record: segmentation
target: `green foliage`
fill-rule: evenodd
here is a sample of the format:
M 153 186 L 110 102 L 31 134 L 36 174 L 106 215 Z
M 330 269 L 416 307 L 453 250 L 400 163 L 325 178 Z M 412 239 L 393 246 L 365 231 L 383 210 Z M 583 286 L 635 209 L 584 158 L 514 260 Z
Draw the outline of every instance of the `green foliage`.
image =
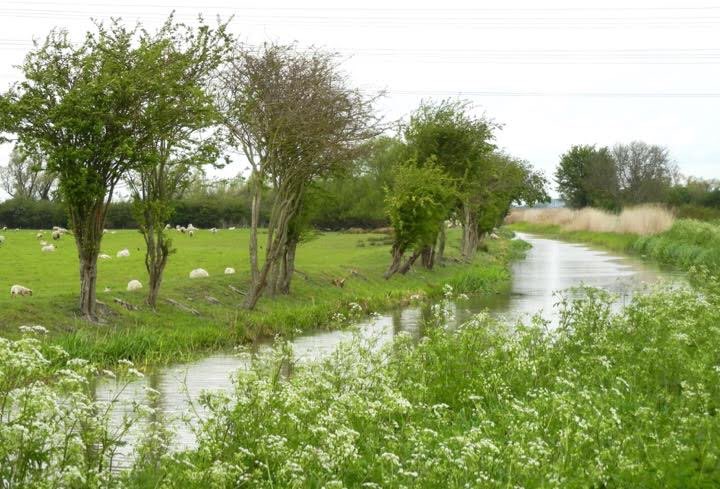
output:
M 559 193 L 569 207 L 578 208 L 593 206 L 608 209 L 619 209 L 619 185 L 616 165 L 607 147 L 597 148 L 593 145 L 573 145 L 569 151 L 562 155 L 555 176 Z
M 541 320 L 511 328 L 481 314 L 453 331 L 442 328 L 452 308 L 440 302 L 424 325 L 425 338 L 419 344 L 402 335 L 379 352 L 373 343 L 356 339 L 323 361 L 295 367 L 289 379 L 280 379 L 290 355 L 284 346 L 237 377 L 233 393 L 207 396 L 203 402 L 210 414 L 199 429 L 199 446 L 164 460 L 163 473 L 166 488 L 234 487 L 240 479 L 250 487 L 380 487 L 387 488 L 624 487 L 705 488 L 720 484 L 720 422 L 715 412 L 720 393 L 716 346 L 720 340 L 720 330 L 716 325 L 720 302 L 717 287 L 705 295 L 690 291 L 662 291 L 636 298 L 622 311 L 614 314 L 611 298 L 601 291 L 587 290 L 575 300 L 560 299 L 561 317 L 559 330 L 549 332 Z
M 0 477 L 4 487 L 23 489 L 48 489 L 60 487 L 94 489 L 121 487 L 120 476 L 116 471 L 118 455 L 124 444 L 123 438 L 131 426 L 140 420 L 148 421 L 153 409 L 136 404 L 123 420 L 113 420 L 109 405 L 116 400 L 93 400 L 91 385 L 100 372 L 86 360 L 70 357 L 66 351 L 41 339 L 47 330 L 40 326 L 24 326 L 22 338 L 17 340 L 0 339 Z M 123 375 L 126 380 L 143 376 L 128 361 L 118 365 L 115 372 L 105 370 L 104 375 L 113 377 Z M 130 381 L 120 381 L 120 391 Z
M 386 202 L 387 213 L 394 230 L 394 245 L 398 250 L 418 249 L 425 245 L 434 244 L 438 231 L 446 218 L 455 196 L 453 181 L 431 158 L 420 168 L 414 162 L 398 165 L 394 171 L 394 184 L 392 190 L 387 193 Z
M 509 211 L 512 203 L 521 203 L 531 206 L 539 202 L 545 202 L 549 200 L 546 190 L 547 183 L 545 177 L 540 173 L 534 171 L 528 163 L 500 152 L 494 152 L 484 158 L 485 169 L 469 184 L 470 196 L 467 203 L 477 215 L 476 222 L 479 234 L 487 233 L 501 224 Z
M 428 164 L 440 166 L 449 176 L 454 178 L 461 191 L 466 182 L 471 180 L 482 168 L 481 159 L 496 147 L 492 143 L 493 135 L 492 131 L 498 126 L 485 118 L 472 115 L 469 102 L 461 101 L 444 100 L 437 103 L 423 102 L 413 114 L 402 132 L 406 147 L 406 159 L 411 159 L 421 166 Z
M 661 262 L 679 266 L 685 269 L 695 266 L 703 266 L 713 270 L 720 266 L 720 225 L 688 219 L 682 219 L 676 221 L 670 230 L 658 235 L 639 238 L 634 244 L 633 248 L 637 252 L 650 257 Z

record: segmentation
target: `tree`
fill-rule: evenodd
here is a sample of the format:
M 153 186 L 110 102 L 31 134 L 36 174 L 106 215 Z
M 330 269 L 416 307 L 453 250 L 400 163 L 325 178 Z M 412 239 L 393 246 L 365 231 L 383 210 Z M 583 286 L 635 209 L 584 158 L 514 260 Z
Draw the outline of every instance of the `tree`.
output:
M 33 154 L 43 154 L 47 160 L 47 169 L 58 177 L 58 191 L 67 208 L 71 227 L 78 251 L 80 279 L 80 312 L 89 320 L 97 320 L 96 288 L 97 262 L 107 210 L 116 186 L 124 174 L 136 163 L 139 149 L 136 131 L 144 93 L 136 89 L 154 75 L 155 68 L 137 63 L 137 52 L 133 46 L 137 36 L 137 29 L 127 29 L 114 20 L 108 27 L 98 23 L 96 31 L 88 32 L 80 46 L 71 44 L 66 31 L 55 30 L 29 53 L 21 67 L 25 79 L 0 97 L 0 129 L 15 134 L 20 144 Z
M 363 150 L 362 143 L 375 136 L 381 131 L 372 109 L 374 100 L 349 87 L 346 78 L 339 72 L 334 55 L 311 49 L 301 53 L 292 46 L 266 45 L 257 50 L 239 46 L 223 75 L 221 91 L 226 123 L 234 143 L 240 146 L 251 165 L 252 171 L 250 181 L 253 188 L 253 196 L 250 243 L 249 247 L 252 282 L 245 304 L 248 309 L 253 309 L 269 283 L 271 293 L 288 291 L 293 270 L 282 264 L 292 263 L 298 241 L 291 239 L 290 225 L 302 208 L 305 191 L 312 180 L 325 177 L 343 168 Z M 273 187 L 274 199 L 269 219 L 265 261 L 260 268 L 257 250 L 257 232 L 259 208 L 262 189 L 267 184 Z M 288 284 L 280 289 L 279 284 Z
M 221 121 L 213 96 L 206 90 L 227 52 L 228 41 L 224 24 L 214 31 L 202 23 L 196 30 L 175 23 L 171 17 L 155 35 L 143 33 L 137 55 L 138 63 L 153 74 L 142 87 L 147 97 L 141 108 L 137 136 L 141 145 L 136 168 L 127 178 L 133 196 L 135 215 L 146 244 L 145 264 L 149 277 L 147 303 L 155 308 L 165 266 L 172 250 L 172 245 L 164 226 L 173 214 L 173 200 L 180 197 L 193 181 L 196 173 L 203 165 L 215 163 L 219 156 L 219 140 L 213 127 Z
M 676 165 L 670 160 L 668 148 L 637 141 L 626 144 L 618 144 L 613 147 L 612 154 L 617 166 L 618 180 L 623 202 L 629 204 L 635 204 L 651 202 L 663 202 L 667 200 L 671 186 L 678 177 L 678 171 Z
M 476 217 L 469 202 L 471 195 L 470 189 L 471 183 L 483 170 L 483 158 L 495 148 L 493 142 L 493 130 L 500 127 L 486 118 L 473 115 L 470 102 L 444 100 L 438 103 L 423 102 L 417 111 L 412 115 L 408 124 L 404 127 L 403 134 L 407 149 L 407 157 L 415 161 L 421 166 L 430 161 L 436 162 L 452 180 L 456 191 L 457 199 L 456 205 L 450 208 L 447 218 L 451 211 L 460 214 L 463 227 L 463 256 L 470 259 L 477 242 L 473 237 L 474 221 Z M 435 244 L 429 244 L 423 257 L 423 262 L 428 268 L 432 268 Z M 442 242 L 437 245 L 441 250 L 444 246 L 444 219 L 436 233 Z
M 547 181 L 543 174 L 536 171 L 526 162 L 501 152 L 496 151 L 487 157 L 486 164 L 486 169 L 474 183 L 471 204 L 477 217 L 475 223 L 474 234 L 479 237 L 490 232 L 496 227 L 500 225 L 509 212 L 513 203 L 531 206 L 539 202 L 545 202 L 550 200 L 549 196 L 546 191 Z
M 573 145 L 568 152 L 562 155 L 555 176 L 560 194 L 567 206 L 574 208 L 580 208 L 588 206 L 616 209 L 620 204 L 616 162 L 606 147 L 597 148 L 593 145 Z
M 386 202 L 387 212 L 394 231 L 394 239 L 391 251 L 392 260 L 384 275 L 387 280 L 396 273 L 406 273 L 427 247 L 435 244 L 440 226 L 446 218 L 456 198 L 455 186 L 451 178 L 434 162 L 432 158 L 420 167 L 413 161 L 398 165 L 394 171 L 394 185 L 387 193 Z M 410 257 L 403 263 L 406 252 L 413 251 Z
M 0 168 L 0 184 L 5 192 L 13 198 L 35 200 L 49 200 L 56 186 L 56 176 L 44 169 L 40 158 L 34 157 L 21 147 L 16 145 L 11 152 L 8 166 Z

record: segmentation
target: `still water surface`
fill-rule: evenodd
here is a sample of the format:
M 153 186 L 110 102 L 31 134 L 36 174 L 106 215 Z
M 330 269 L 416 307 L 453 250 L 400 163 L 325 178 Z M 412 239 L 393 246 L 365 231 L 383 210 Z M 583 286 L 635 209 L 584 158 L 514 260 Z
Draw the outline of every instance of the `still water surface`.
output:
M 506 293 L 489 296 L 474 296 L 455 304 L 455 321 L 462 322 L 477 313 L 487 311 L 513 321 L 539 313 L 553 325 L 557 323 L 557 312 L 553 310 L 553 304 L 557 302 L 556 292 L 581 285 L 602 288 L 619 296 L 619 305 L 627 301 L 634 291 L 661 281 L 675 282 L 681 279 L 677 273 L 664 271 L 633 258 L 618 256 L 581 245 L 519 233 L 519 237 L 532 245 L 525 258 L 512 265 L 512 285 Z M 115 381 L 104 379 L 97 383 L 96 398 L 103 400 L 117 399 L 113 417 L 118 423 L 134 402 L 146 402 L 145 388 L 150 387 L 160 392 L 158 404 L 154 406 L 167 416 L 174 417 L 190 412 L 189 399 L 197 400 L 203 390 L 230 390 L 232 373 L 247 366 L 247 358 L 230 353 L 219 353 L 193 362 L 173 365 L 148 373 L 145 378 L 131 383 L 119 392 L 119 385 Z M 381 343 L 391 340 L 396 333 L 403 331 L 415 337 L 422 336 L 421 325 L 424 312 L 422 307 L 409 307 L 392 311 L 357 325 L 361 334 L 379 338 Z M 292 341 L 296 361 L 305 361 L 319 358 L 332 352 L 340 342 L 352 338 L 352 331 L 322 331 L 301 336 Z M 177 423 L 175 443 L 178 448 L 192 446 L 194 439 L 192 432 L 187 426 Z M 128 436 L 130 445 L 143 426 L 138 426 Z M 257 348 L 270 348 L 267 343 Z

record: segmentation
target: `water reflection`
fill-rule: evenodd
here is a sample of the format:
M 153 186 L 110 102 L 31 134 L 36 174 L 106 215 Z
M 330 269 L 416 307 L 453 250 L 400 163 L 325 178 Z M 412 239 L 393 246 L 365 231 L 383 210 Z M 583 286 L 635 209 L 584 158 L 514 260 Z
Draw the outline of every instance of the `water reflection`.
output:
M 525 259 L 512 265 L 512 283 L 506 292 L 488 296 L 474 296 L 455 304 L 456 323 L 461 323 L 473 315 L 486 310 L 514 321 L 539 312 L 554 325 L 558 319 L 552 305 L 557 301 L 555 292 L 582 285 L 602 288 L 618 295 L 621 303 L 627 301 L 634 291 L 660 280 L 675 280 L 676 275 L 627 257 L 620 257 L 584 246 L 522 234 L 520 237 L 532 245 Z M 203 390 L 230 390 L 232 373 L 248 366 L 249 359 L 230 353 L 212 355 L 194 362 L 170 366 L 151 373 L 141 380 L 134 382 L 118 393 L 119 386 L 116 381 L 99 380 L 96 391 L 97 399 L 109 400 L 116 395 L 118 400 L 112 419 L 119 423 L 134 401 L 145 402 L 145 386 L 151 387 L 160 392 L 158 410 L 171 417 L 177 417 L 190 411 L 189 399 L 197 400 Z M 378 317 L 361 322 L 356 328 L 362 336 L 377 338 L 381 344 L 389 341 L 401 331 L 417 338 L 422 336 L 422 317 L 428 313 L 427 307 L 410 307 L 391 311 Z M 353 331 L 319 331 L 296 338 L 292 343 L 296 362 L 312 361 L 331 353 L 339 343 L 352 337 Z M 175 432 L 177 447 L 187 447 L 193 445 L 193 433 L 185 426 L 177 425 Z M 130 444 L 140 433 L 143 427 L 139 426 L 127 437 Z M 267 349 L 270 344 L 257 345 L 258 350 Z

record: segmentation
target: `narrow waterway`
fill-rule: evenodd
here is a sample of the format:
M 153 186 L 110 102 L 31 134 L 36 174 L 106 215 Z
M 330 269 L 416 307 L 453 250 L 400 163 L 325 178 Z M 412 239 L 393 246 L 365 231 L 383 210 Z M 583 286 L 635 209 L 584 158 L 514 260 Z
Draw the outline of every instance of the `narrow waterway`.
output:
M 661 281 L 678 281 L 678 274 L 661 270 L 639 260 L 615 255 L 585 246 L 524 234 L 518 236 L 532 245 L 525 258 L 513 264 L 511 285 L 506 293 L 489 296 L 472 296 L 455 304 L 455 321 L 460 322 L 479 312 L 486 311 L 513 321 L 539 313 L 553 325 L 557 323 L 557 312 L 553 310 L 553 304 L 557 302 L 556 292 L 583 285 L 605 289 L 617 295 L 620 305 L 628 300 L 636 290 Z M 121 387 L 116 381 L 105 379 L 99 381 L 96 390 L 97 398 L 103 400 L 117 399 L 112 415 L 115 422 L 119 424 L 134 402 L 146 402 L 146 388 L 150 387 L 160 392 L 157 409 L 174 419 L 191 411 L 190 399 L 197 400 L 202 391 L 230 389 L 232 373 L 248 366 L 246 357 L 230 353 L 211 355 L 195 362 L 173 365 L 150 373 L 144 378 Z M 364 335 L 379 338 L 381 343 L 388 341 L 401 331 L 416 337 L 421 336 L 422 315 L 426 312 L 420 307 L 409 307 L 392 311 L 362 322 L 357 329 Z M 303 361 L 321 357 L 333 351 L 340 342 L 353 336 L 351 331 L 321 331 L 300 336 L 292 342 L 296 360 Z M 193 432 L 185 425 L 178 423 L 176 429 L 176 442 L 178 447 L 189 446 L 193 443 Z M 137 425 L 128 436 L 129 444 L 143 428 Z M 269 348 L 268 344 L 257 348 Z

